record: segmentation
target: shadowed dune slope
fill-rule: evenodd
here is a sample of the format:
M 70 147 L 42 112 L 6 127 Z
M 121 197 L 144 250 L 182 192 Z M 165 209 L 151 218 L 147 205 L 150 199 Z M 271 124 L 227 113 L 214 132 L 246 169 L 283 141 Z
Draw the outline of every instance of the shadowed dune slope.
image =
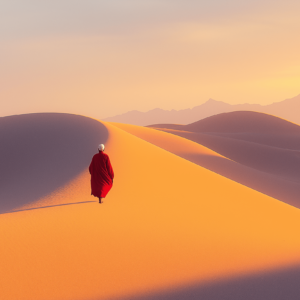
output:
M 175 134 L 193 141 L 205 146 L 230 159 L 249 167 L 294 181 L 299 183 L 300 177 L 300 126 L 282 119 L 267 114 L 252 112 L 234 112 L 217 115 L 185 126 L 174 125 L 172 130 L 172 126 L 161 125 L 155 128 Z
M 103 204 L 91 203 L 54 207 L 0 215 L 1 256 L 0 279 L 0 298 L 8 300 L 94 300 L 109 299 L 116 297 L 123 299 L 130 296 L 197 284 L 213 283 L 219 280 L 242 277 L 251 273 L 262 274 L 267 270 L 271 272 L 300 262 L 300 244 L 298 229 L 300 225 L 300 213 L 297 209 L 214 173 L 132 135 L 110 124 L 105 124 L 109 133 L 106 147 L 116 174 L 113 187 Z M 83 202 L 93 198 L 82 188 L 89 180 L 88 172 L 84 172 L 58 192 L 55 197 L 72 203 L 74 195 Z
M 284 300 L 298 300 L 300 292 L 299 280 L 300 274 L 300 267 L 298 266 L 292 268 L 257 274 L 251 274 L 251 275 L 211 282 L 207 284 L 196 284 L 168 290 L 159 291 L 151 293 L 129 297 L 121 300 L 197 300 L 201 299 L 208 300 Z
M 187 125 L 167 124 L 160 124 L 148 126 L 148 127 L 172 129 L 192 132 L 221 133 L 245 133 L 249 132 L 254 133 L 286 133 L 291 134 L 295 133 L 300 134 L 300 126 L 275 116 L 257 112 L 249 111 L 239 111 L 235 112 L 224 113 L 212 116 Z
M 209 148 L 214 151 L 234 161 L 257 170 L 271 174 L 296 182 L 300 182 L 300 151 L 279 148 L 251 142 L 215 135 L 201 133 L 185 132 L 170 130 L 163 130 L 165 131 L 191 140 Z M 276 140 L 276 136 L 272 137 Z
M 148 126 L 153 128 L 174 130 L 198 133 L 212 134 L 224 137 L 247 141 L 270 146 L 293 150 L 300 150 L 300 126 L 283 119 L 267 114 L 249 111 L 239 111 L 237 112 L 223 113 L 206 118 L 188 125 L 168 124 L 160 124 Z
M 19 115 L 0 118 L 0 183 L 1 187 L 0 192 L 0 213 L 18 208 L 44 197 L 55 190 L 63 186 L 87 168 L 92 156 L 97 151 L 97 146 L 101 141 L 105 142 L 108 135 L 106 128 L 96 120 L 77 115 L 53 113 L 39 113 L 35 114 Z
M 216 136 L 185 132 L 168 130 L 168 132 L 158 131 L 151 128 L 147 128 L 133 125 L 114 123 L 114 125 L 138 137 L 190 161 L 235 181 L 282 201 L 294 206 L 300 208 L 300 201 L 299 197 L 300 191 L 300 183 L 293 175 L 297 176 L 299 169 L 297 169 L 298 160 L 295 152 L 282 149 L 267 147 L 263 145 L 224 138 Z M 235 159 L 239 158 L 239 163 L 207 148 L 199 143 L 205 144 L 216 150 Z M 274 159 L 274 155 L 266 158 L 263 155 L 272 153 L 272 149 L 277 155 Z M 260 169 L 271 171 L 276 171 L 280 176 L 271 173 L 260 171 Z M 289 162 L 289 155 L 296 159 Z M 260 166 L 260 158 L 263 162 Z M 282 162 L 283 167 L 278 163 Z M 289 164 L 285 165 L 287 160 Z M 237 151 L 238 155 L 234 153 Z
M 264 145 L 280 148 L 300 151 L 300 133 L 247 133 L 241 132 L 243 133 L 215 133 L 215 135 L 226 137 L 239 140 L 251 142 Z

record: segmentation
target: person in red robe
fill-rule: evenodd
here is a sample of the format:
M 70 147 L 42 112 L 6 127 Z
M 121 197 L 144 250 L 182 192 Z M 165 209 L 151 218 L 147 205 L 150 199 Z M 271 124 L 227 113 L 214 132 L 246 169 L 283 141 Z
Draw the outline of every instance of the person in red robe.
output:
M 114 172 L 110 162 L 109 156 L 104 153 L 105 146 L 101 143 L 98 147 L 99 153 L 95 154 L 92 159 L 91 163 L 89 167 L 89 171 L 91 175 L 91 194 L 99 198 L 99 203 L 103 203 L 102 200 L 107 194 L 110 190 L 113 184 Z

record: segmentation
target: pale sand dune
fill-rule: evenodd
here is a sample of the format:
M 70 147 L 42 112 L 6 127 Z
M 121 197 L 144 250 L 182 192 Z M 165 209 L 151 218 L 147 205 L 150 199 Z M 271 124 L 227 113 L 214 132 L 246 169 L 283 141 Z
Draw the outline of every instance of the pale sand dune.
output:
M 109 155 L 116 174 L 114 186 L 103 205 L 92 203 L 55 207 L 0 215 L 0 231 L 1 237 L 0 298 L 8 300 L 108 299 L 116 296 L 123 300 L 126 296 L 198 283 L 213 282 L 217 279 L 227 278 L 289 266 L 300 262 L 300 244 L 298 229 L 300 225 L 300 212 L 295 208 L 225 178 L 140 139 L 110 124 L 106 124 L 109 134 L 106 150 Z M 85 193 L 84 186 L 89 177 L 86 171 L 77 180 L 77 184 L 67 186 L 55 196 L 71 203 L 73 195 L 82 201 L 88 201 L 93 198 Z
M 275 116 L 263 113 L 250 111 L 235 111 L 237 112 L 232 112 L 215 115 L 199 121 L 195 122 L 191 124 L 185 125 L 183 130 L 195 132 L 209 132 L 228 133 L 226 132 L 235 133 L 245 132 L 260 133 L 286 133 L 291 134 L 296 133 L 300 134 L 300 126 L 296 124 Z
M 147 128 L 133 125 L 114 123 L 114 125 L 132 134 L 179 156 L 219 174 L 258 191 L 294 206 L 300 208 L 300 183 L 297 177 L 300 172 L 298 153 L 293 151 L 287 151 L 280 149 L 234 139 L 205 134 L 163 129 L 165 131 L 157 131 L 151 128 Z M 202 145 L 205 145 L 225 155 L 223 156 Z M 268 157 L 269 153 L 271 153 L 272 157 Z M 232 159 L 225 158 L 226 155 Z M 276 142 L 276 135 L 273 141 Z
M 234 112 L 217 115 L 188 125 L 154 125 L 158 129 L 186 138 L 205 146 L 228 158 L 241 164 L 295 183 L 285 189 L 294 199 L 299 192 L 298 187 L 294 186 L 300 184 L 300 126 L 277 117 L 261 113 L 253 112 Z M 288 198 L 286 202 L 295 205 L 295 201 Z M 263 191 L 270 195 L 270 192 Z M 273 188 L 277 190 L 278 186 Z M 300 200 L 295 199 L 297 203 Z
M 24 208 L 34 204 L 35 201 L 62 187 L 81 174 L 89 163 L 92 155 L 96 152 L 97 146 L 101 140 L 104 144 L 108 134 L 106 129 L 102 124 L 95 120 L 81 116 L 68 114 L 48 113 L 39 113 L 35 114 L 19 115 L 0 118 L 0 209 L 0 213 L 16 209 Z
M 221 113 L 195 122 L 187 125 L 171 124 L 156 124 L 148 126 L 149 127 L 171 129 L 193 132 L 212 133 L 260 133 L 273 133 L 296 134 L 300 134 L 300 126 L 296 124 L 275 116 L 263 113 L 250 111 L 234 111 L 236 112 Z

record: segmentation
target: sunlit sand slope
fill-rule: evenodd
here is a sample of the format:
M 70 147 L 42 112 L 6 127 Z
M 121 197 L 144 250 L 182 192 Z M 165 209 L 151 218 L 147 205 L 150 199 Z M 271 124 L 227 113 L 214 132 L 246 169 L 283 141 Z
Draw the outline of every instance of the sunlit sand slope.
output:
M 0 215 L 1 254 L 0 269 L 0 298 L 8 300 L 109 299 L 114 296 L 123 299 L 130 295 L 209 281 L 282 267 L 300 262 L 300 244 L 298 229 L 300 225 L 300 215 L 299 210 L 214 173 L 119 129 L 107 123 L 109 137 L 106 144 L 116 176 L 114 186 L 102 205 L 95 203 L 88 203 L 55 207 Z M 86 171 L 78 177 L 75 185 L 66 186 L 55 196 L 71 203 L 73 197 L 88 202 L 92 197 L 86 194 L 83 187 L 90 178 Z
M 35 114 L 19 115 L 0 118 L 0 182 L 1 186 L 0 191 L 0 213 L 16 209 L 35 206 L 35 202 L 62 187 L 81 174 L 87 167 L 93 154 L 99 142 L 105 142 L 108 134 L 106 129 L 102 124 L 95 120 L 81 116 L 68 114 L 50 113 L 37 113 Z
M 266 148 L 272 152 L 273 148 L 268 147 L 254 143 L 245 142 L 234 139 L 188 132 L 175 130 L 163 129 L 165 131 L 158 131 L 154 129 L 131 125 L 126 124 L 114 123 L 114 125 L 138 137 L 190 161 L 235 181 L 294 206 L 300 208 L 300 201 L 299 197 L 300 191 L 300 187 L 299 180 L 295 179 L 291 176 L 294 169 L 296 175 L 300 172 L 297 168 L 298 161 L 296 151 L 286 151 L 283 149 L 274 148 L 278 155 L 278 160 L 283 162 L 283 167 L 279 165 L 277 169 L 279 176 L 266 172 L 260 171 L 264 165 L 274 167 L 271 160 L 275 157 L 264 158 Z M 201 142 L 218 150 L 222 149 L 224 153 L 233 158 L 239 157 L 245 160 L 240 159 L 239 162 L 227 158 L 200 144 Z M 284 155 L 291 153 L 291 157 L 295 156 L 295 162 L 285 166 Z M 259 157 L 262 157 L 262 166 L 259 165 Z M 290 176 L 284 177 L 284 170 Z M 273 142 L 279 140 L 273 138 Z M 276 167 L 279 162 L 275 162 Z M 257 169 L 254 168 L 258 165 Z
M 270 195 L 274 196 L 299 207 L 299 200 L 297 200 L 297 194 L 299 194 L 300 174 L 300 126 L 277 117 L 261 113 L 253 112 L 236 112 L 220 114 L 188 125 L 152 125 L 159 129 L 180 136 L 203 145 L 220 154 L 236 162 L 267 174 L 273 175 L 282 180 L 290 182 L 284 187 L 277 186 L 275 182 L 274 190 L 278 190 L 281 195 L 272 194 L 267 190 L 260 190 Z

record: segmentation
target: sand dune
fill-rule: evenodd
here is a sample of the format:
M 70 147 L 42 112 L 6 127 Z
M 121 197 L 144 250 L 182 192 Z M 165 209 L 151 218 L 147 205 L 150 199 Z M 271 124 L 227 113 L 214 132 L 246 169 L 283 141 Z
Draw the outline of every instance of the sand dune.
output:
M 271 133 L 300 134 L 300 126 L 280 118 L 270 115 L 262 113 L 250 111 L 240 111 L 234 112 L 224 113 L 212 116 L 187 125 L 167 124 L 159 124 L 148 126 L 148 127 L 172 129 L 192 132 L 219 133 L 266 133 L 270 134 Z
M 299 183 L 300 177 L 300 152 L 295 150 L 284 149 L 241 140 L 220 136 L 207 134 L 183 132 L 167 130 L 166 131 L 191 140 L 205 146 L 230 159 L 246 166 L 268 173 L 276 175 L 288 180 L 292 180 Z M 275 135 L 274 138 L 276 140 Z
M 240 140 L 252 142 L 256 143 L 284 149 L 295 150 L 299 151 L 300 149 L 300 134 L 298 133 L 247 133 L 241 132 L 243 133 L 216 133 L 216 135 Z
M 271 272 L 300 262 L 300 245 L 298 229 L 300 225 L 299 210 L 214 173 L 109 124 L 104 124 L 108 131 L 106 147 L 116 174 L 114 186 L 103 205 L 88 203 L 53 207 L 0 215 L 1 254 L 0 283 L 0 298 L 8 300 L 104 299 L 133 297 L 137 295 L 179 287 L 210 283 L 231 278 L 243 277 L 249 274 L 263 274 L 267 270 Z M 70 203 L 74 195 L 83 202 L 93 199 L 84 189 L 89 177 L 85 170 L 57 193 L 56 197 Z M 205 147 L 200 148 L 209 156 L 221 157 Z
M 0 180 L 1 184 L 0 195 L 0 212 L 3 212 L 22 207 L 27 206 L 41 198 L 46 196 L 53 191 L 61 188 L 72 180 L 85 170 L 88 163 L 96 148 L 99 141 L 105 142 L 108 135 L 106 128 L 99 122 L 85 117 L 66 114 L 45 113 L 39 114 L 18 115 L 0 118 Z
M 175 125 L 163 125 L 155 127 L 168 132 L 178 135 L 196 142 L 209 148 L 230 159 L 249 167 L 294 181 L 299 182 L 300 176 L 300 126 L 282 119 L 272 116 L 260 113 L 250 112 L 234 112 L 214 116 L 185 126 Z M 267 135 L 269 137 L 264 139 Z
M 151 128 L 140 127 L 132 125 L 115 123 L 116 126 L 138 137 L 192 162 L 219 174 L 263 193 L 294 206 L 300 208 L 300 199 L 299 201 L 300 187 L 298 177 L 300 168 L 298 168 L 299 160 L 297 154 L 293 151 L 285 151 L 284 149 L 268 147 L 261 145 L 217 136 L 171 130 L 157 131 Z M 202 145 L 205 145 L 231 158 L 230 159 Z M 274 141 L 278 141 L 275 137 Z M 271 152 L 272 156 L 268 156 Z

